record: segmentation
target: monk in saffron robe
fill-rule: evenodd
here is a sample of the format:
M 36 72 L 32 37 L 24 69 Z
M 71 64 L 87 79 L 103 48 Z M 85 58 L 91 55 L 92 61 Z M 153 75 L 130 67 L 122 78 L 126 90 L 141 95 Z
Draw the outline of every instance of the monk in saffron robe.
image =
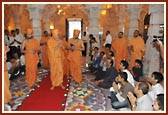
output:
M 116 38 L 112 44 L 112 49 L 114 50 L 115 60 L 115 67 L 119 72 L 119 67 L 121 60 L 124 60 L 122 59 L 126 60 L 127 58 L 127 42 L 125 38 L 123 38 L 123 32 L 119 32 L 117 40 Z
M 23 42 L 21 48 L 21 52 L 24 53 L 25 53 L 25 58 L 26 74 L 26 80 L 28 88 L 29 89 L 33 86 L 37 79 L 38 66 L 37 68 L 37 66 L 39 62 L 39 58 L 38 53 L 40 51 L 40 47 L 39 43 L 37 39 L 33 37 L 33 30 L 29 28 L 27 30 L 27 37 Z
M 73 38 L 70 38 L 68 41 L 69 53 L 69 57 L 68 57 L 70 61 L 70 72 L 72 77 L 75 81 L 76 82 L 80 84 L 82 80 L 82 70 L 81 66 L 82 62 L 81 63 L 82 56 L 81 51 L 85 49 L 84 48 L 82 40 L 81 40 L 78 38 L 80 33 L 80 30 L 76 30 L 75 28 L 73 35 Z
M 50 36 L 49 36 L 47 31 L 44 31 L 44 36 L 41 38 L 40 43 L 41 47 L 42 45 L 41 49 L 42 53 L 42 57 L 43 67 L 49 67 L 48 53 L 47 50 L 47 41 L 49 40 Z
M 10 90 L 10 83 L 8 74 L 8 70 L 6 61 L 7 59 L 6 54 L 9 50 L 9 49 L 6 45 L 4 48 L 5 52 L 4 50 L 4 103 L 6 104 L 10 102 L 11 102 L 12 98 Z
M 60 86 L 61 86 L 62 89 L 66 89 L 65 88 L 63 85 L 63 70 L 62 59 L 63 61 L 62 57 L 63 59 L 62 51 L 63 45 L 62 40 L 59 39 L 59 31 L 58 29 L 54 29 L 53 31 L 52 29 L 52 37 L 48 40 L 47 45 L 48 49 L 48 53 L 50 66 L 50 76 L 52 87 L 49 89 L 54 90 L 55 87 Z
M 139 36 L 139 32 L 140 31 L 136 30 L 134 32 L 134 37 L 130 39 L 130 41 L 128 43 L 128 51 L 130 55 L 130 63 L 129 70 L 132 70 L 132 68 L 134 65 L 136 59 L 142 60 L 143 57 L 145 52 L 145 44 L 143 39 L 141 39 L 143 38 Z

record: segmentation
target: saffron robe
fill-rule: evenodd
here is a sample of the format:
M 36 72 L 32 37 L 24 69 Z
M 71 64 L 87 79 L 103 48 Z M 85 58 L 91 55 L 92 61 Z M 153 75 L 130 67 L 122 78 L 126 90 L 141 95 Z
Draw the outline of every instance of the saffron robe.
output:
M 119 39 L 115 39 L 112 44 L 112 48 L 114 49 L 115 55 L 115 67 L 118 71 L 119 69 L 119 67 L 121 60 L 125 59 L 126 61 L 127 57 L 127 52 L 128 54 L 127 47 L 127 42 L 125 38 L 117 38 Z
M 132 70 L 132 68 L 134 65 L 136 59 L 138 59 L 142 60 L 143 54 L 144 56 L 145 49 L 145 45 L 144 40 L 140 37 L 136 37 L 138 38 L 131 38 L 129 42 L 128 43 L 128 47 L 132 46 L 133 47 L 133 51 L 132 49 L 130 56 L 130 60 L 129 69 Z
M 42 44 L 41 50 L 42 52 L 42 58 L 43 66 L 45 67 L 49 67 L 48 53 L 47 50 L 47 42 L 49 39 L 49 37 L 42 37 L 40 41 L 40 44 Z
M 82 81 L 82 70 L 81 66 L 82 62 L 82 57 L 81 50 L 77 50 L 71 51 L 70 49 L 69 54 L 69 58 L 68 56 L 70 63 L 70 72 L 72 77 L 75 81 L 79 83 L 80 82 Z M 82 44 L 84 44 L 80 42 L 82 41 L 72 38 L 70 40 L 69 38 L 68 45 L 70 48 L 72 43 L 73 45 L 74 43 L 74 47 L 77 49 L 81 49 L 82 48 Z
M 60 44 L 62 44 L 62 41 L 60 39 L 56 40 L 55 39 L 51 37 L 48 41 L 47 43 L 48 51 L 49 60 L 50 68 L 50 77 L 52 86 L 57 87 L 55 86 L 60 86 L 62 84 L 63 80 L 63 65 L 62 67 L 63 61 L 62 63 L 63 57 L 62 52 L 62 48 L 57 48 L 56 50 L 56 47 Z
M 28 40 L 27 40 L 25 44 L 25 47 L 26 51 L 31 51 L 35 50 L 36 52 L 37 53 L 33 53 L 27 52 L 29 53 L 25 53 L 25 58 L 26 74 L 26 81 L 29 88 L 34 85 L 35 81 L 36 83 L 37 77 L 38 68 L 37 66 L 39 62 L 39 58 L 37 50 L 38 51 L 40 50 L 40 46 L 37 39 L 33 38 Z

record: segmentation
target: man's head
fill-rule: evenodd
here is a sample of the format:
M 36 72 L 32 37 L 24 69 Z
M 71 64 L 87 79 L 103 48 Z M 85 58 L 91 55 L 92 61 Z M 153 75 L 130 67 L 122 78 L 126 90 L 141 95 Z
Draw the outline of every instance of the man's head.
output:
M 52 32 L 52 36 L 55 38 L 59 38 L 60 33 L 58 29 L 53 29 Z
M 138 37 L 140 33 L 138 32 L 140 31 L 136 30 L 134 32 L 134 37 Z
M 154 100 L 153 109 L 156 111 L 161 111 L 159 110 L 164 111 L 164 94 L 158 94 L 156 100 Z
M 47 37 L 48 36 L 48 32 L 46 31 L 44 31 L 44 36 Z
M 110 33 L 109 29 L 107 32 L 106 30 L 106 35 L 110 34 Z
M 83 36 L 86 36 L 86 32 L 83 32 Z
M 21 32 L 19 31 L 21 30 L 17 29 L 15 30 L 16 34 L 19 34 Z
M 123 32 L 119 32 L 118 35 L 119 38 L 122 38 L 123 36 Z
M 76 29 L 74 29 L 73 36 L 74 38 L 78 39 L 80 32 L 80 30 Z
M 105 62 L 106 67 L 109 68 L 112 66 L 113 66 L 113 60 L 111 58 L 107 58 Z
M 9 32 L 6 28 L 4 31 L 5 35 L 9 35 Z
M 126 72 L 119 72 L 118 76 L 117 77 L 117 82 L 121 83 L 126 82 L 127 82 L 127 79 L 128 77 Z
M 147 94 L 149 90 L 149 84 L 146 82 L 137 82 L 134 88 L 134 92 L 138 98 L 139 95 L 140 97 Z
M 33 37 L 33 29 L 29 28 L 26 30 L 27 38 L 29 39 Z
M 150 83 L 154 85 L 158 83 L 161 83 L 163 80 L 164 79 L 162 73 L 158 72 L 153 72 L 149 78 L 148 78 Z
M 15 30 L 11 30 L 11 35 L 14 36 L 15 36 L 16 32 L 15 34 Z
M 111 49 L 111 44 L 106 44 L 105 47 L 105 53 L 108 53 Z
M 99 49 L 98 47 L 95 47 L 94 50 L 95 53 L 98 53 Z
M 142 68 L 143 65 L 141 60 L 137 59 L 136 58 L 134 67 L 138 68 Z
M 126 60 L 121 60 L 119 67 L 120 70 L 122 71 L 128 68 L 129 64 Z

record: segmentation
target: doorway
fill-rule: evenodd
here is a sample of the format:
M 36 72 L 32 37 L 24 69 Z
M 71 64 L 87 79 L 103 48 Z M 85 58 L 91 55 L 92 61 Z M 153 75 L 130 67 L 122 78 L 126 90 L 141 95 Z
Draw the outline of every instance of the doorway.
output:
M 83 31 L 82 33 L 83 28 L 82 30 L 83 26 L 83 19 L 81 18 L 67 18 L 66 21 L 66 40 L 71 39 L 69 38 L 73 38 L 73 33 L 74 29 L 79 29 L 80 31 L 79 39 L 81 39 Z

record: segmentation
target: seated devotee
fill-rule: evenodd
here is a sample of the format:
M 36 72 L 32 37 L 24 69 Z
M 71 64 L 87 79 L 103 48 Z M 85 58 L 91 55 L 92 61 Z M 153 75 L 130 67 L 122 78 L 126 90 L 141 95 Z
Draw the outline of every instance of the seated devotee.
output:
M 122 108 L 129 107 L 129 100 L 127 99 L 127 95 L 129 91 L 132 92 L 133 92 L 134 88 L 127 80 L 129 78 L 127 78 L 128 76 L 126 72 L 120 72 L 118 76 L 117 75 L 116 82 L 112 82 L 114 83 L 112 85 L 112 86 L 114 90 L 110 92 L 110 96 L 112 108 L 117 109 Z M 121 85 L 119 89 L 118 84 L 116 84 L 116 83 L 117 82 L 118 83 Z
M 16 79 L 19 75 L 20 73 L 20 66 L 17 61 L 13 56 L 8 63 L 7 61 L 9 75 L 10 76 L 10 80 Z
M 106 70 L 104 75 L 102 76 L 95 76 L 98 78 L 95 78 L 95 84 L 99 86 L 100 87 L 107 89 L 111 87 L 113 82 L 114 82 L 118 74 L 117 70 L 113 67 L 113 60 L 108 58 L 108 60 L 107 58 L 105 62 L 106 68 Z
M 132 112 L 133 111 L 152 111 L 153 109 L 153 101 L 149 94 L 148 95 L 149 89 L 149 84 L 146 82 L 137 82 L 134 88 L 134 94 L 132 92 L 128 92 L 128 96 L 127 94 L 130 103 L 131 105 Z M 134 96 L 135 93 L 136 97 Z
M 153 100 L 154 101 L 157 97 L 158 94 L 164 94 L 164 89 L 161 83 L 162 83 L 163 79 L 163 75 L 159 72 L 153 72 L 152 74 L 148 79 L 148 80 L 151 85 L 148 86 L 152 86 L 150 88 L 149 94 Z
M 132 73 L 135 81 L 138 82 L 142 79 L 143 75 L 143 65 L 141 60 L 137 59 L 135 60 L 135 64 L 132 69 Z
M 164 94 L 158 94 L 157 97 L 154 102 L 153 107 L 154 111 L 164 111 Z
M 100 64 L 104 55 L 104 52 L 101 52 L 99 56 L 99 57 L 96 58 L 89 66 L 89 68 L 92 73 L 96 74 L 99 69 L 101 70 L 100 67 L 101 69 Z
M 134 86 L 135 86 L 135 82 L 132 75 L 128 69 L 127 69 L 129 65 L 127 61 L 125 60 L 121 60 L 119 67 L 119 70 L 122 72 L 126 72 L 128 76 L 127 79 L 127 81 L 133 85 Z

